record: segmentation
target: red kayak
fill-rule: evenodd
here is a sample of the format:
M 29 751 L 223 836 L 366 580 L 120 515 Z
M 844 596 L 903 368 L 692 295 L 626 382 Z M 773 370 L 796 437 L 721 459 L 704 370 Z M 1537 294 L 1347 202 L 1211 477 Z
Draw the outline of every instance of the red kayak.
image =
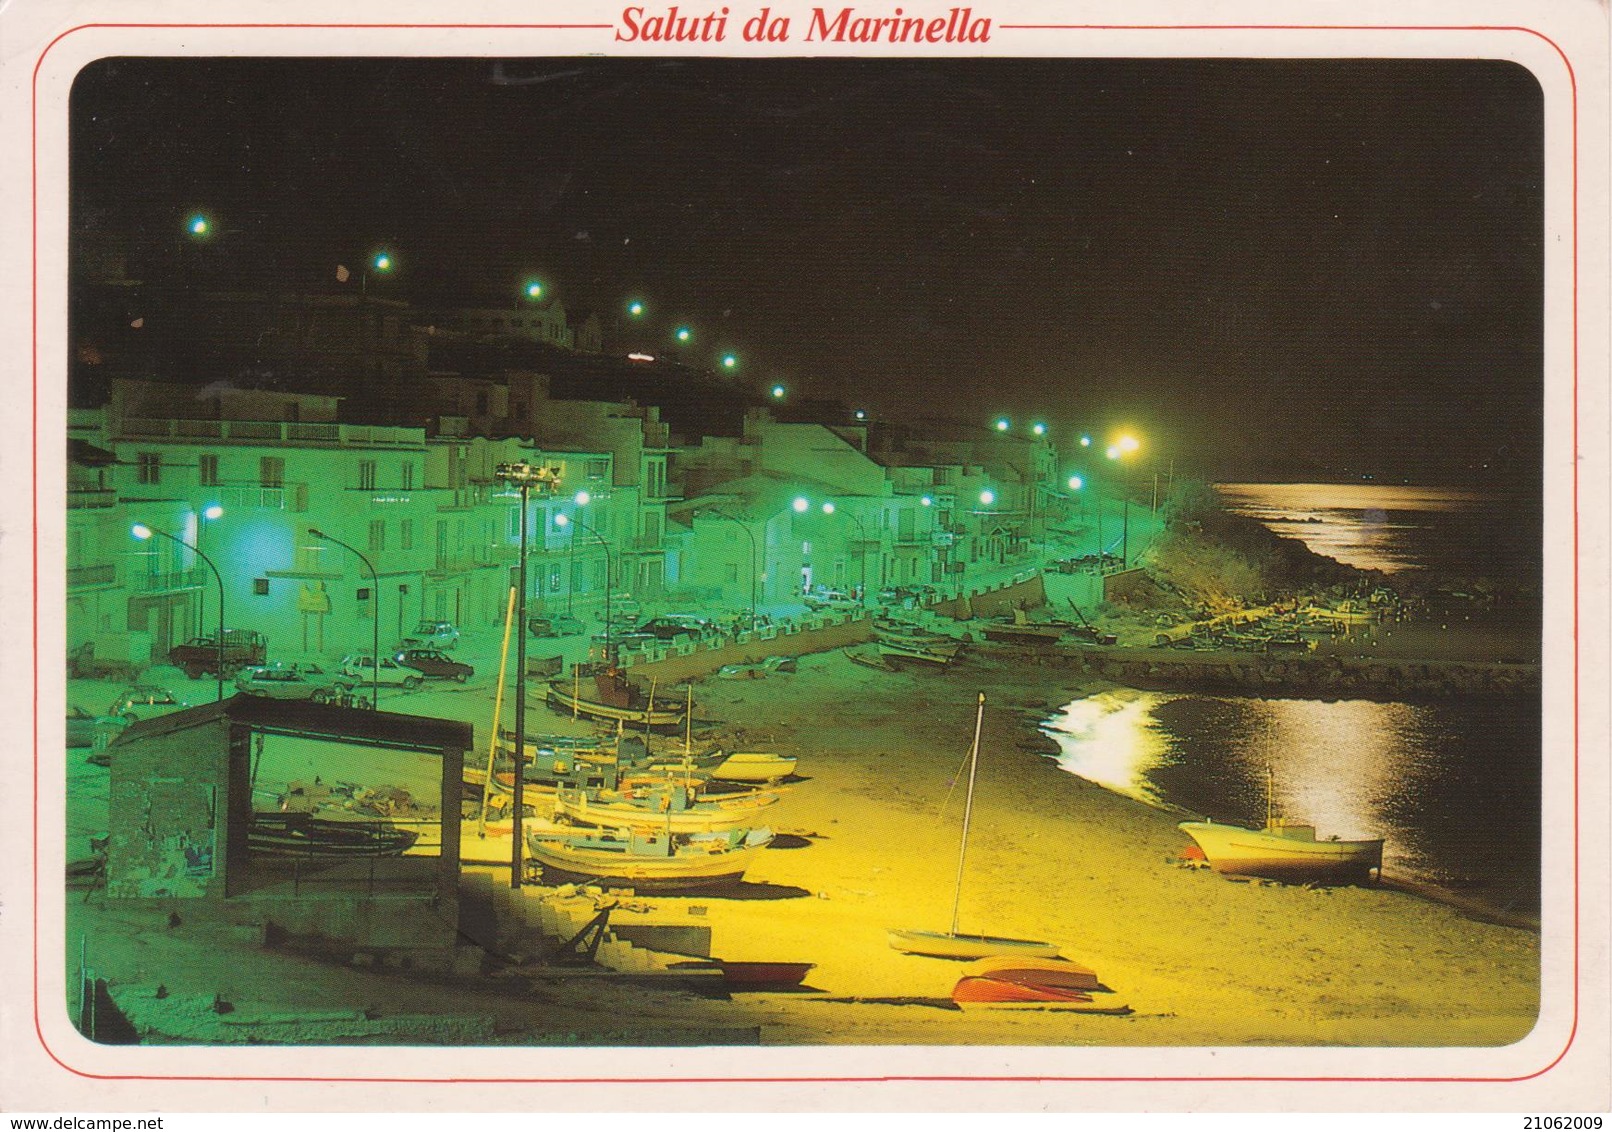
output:
M 1077 963 L 1059 958 L 1029 957 L 1000 955 L 983 958 L 972 963 L 963 969 L 964 976 L 979 977 L 1031 987 L 1077 990 L 1096 990 L 1102 987 L 1095 972 Z
M 986 977 L 965 975 L 957 981 L 952 993 L 953 1002 L 961 1003 L 1093 1002 L 1091 996 L 1077 989 L 1027 985 Z

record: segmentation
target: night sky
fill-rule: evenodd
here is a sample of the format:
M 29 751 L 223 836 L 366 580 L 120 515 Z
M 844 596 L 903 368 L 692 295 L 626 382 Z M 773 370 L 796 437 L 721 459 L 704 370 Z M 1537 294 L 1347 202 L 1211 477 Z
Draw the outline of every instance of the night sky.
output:
M 1495 476 L 1538 478 L 1542 388 L 1542 93 L 1526 70 L 1504 63 L 1455 61 L 933 60 L 565 60 L 104 60 L 80 74 L 72 100 L 74 232 L 129 241 L 133 270 L 151 278 L 192 267 L 199 253 L 244 285 L 328 288 L 335 268 L 384 243 L 399 259 L 387 292 L 422 303 L 511 304 L 519 282 L 533 272 L 570 306 L 612 315 L 632 295 L 664 320 L 687 321 L 706 348 L 738 350 L 749 376 L 899 417 L 907 412 L 1049 420 L 1059 441 L 1124 423 L 1148 436 L 1153 453 L 1210 475 L 1407 476 L 1419 482 L 1492 482 Z M 215 215 L 221 230 L 207 248 L 176 252 L 183 216 L 200 207 Z

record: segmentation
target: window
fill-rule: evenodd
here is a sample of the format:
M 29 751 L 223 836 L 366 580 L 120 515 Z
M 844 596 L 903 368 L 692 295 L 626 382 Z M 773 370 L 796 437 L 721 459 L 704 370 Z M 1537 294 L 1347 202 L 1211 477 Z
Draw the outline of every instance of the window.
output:
M 284 459 L 277 457 L 260 457 L 260 485 L 265 488 L 282 488 L 284 484 Z
M 402 519 L 400 523 L 399 538 L 400 549 L 407 551 L 413 549 L 414 519 Z
M 148 452 L 137 453 L 137 481 L 141 484 L 158 484 L 161 480 L 161 458 L 160 453 Z
M 412 462 L 404 462 L 401 467 L 401 489 L 408 492 L 414 488 L 414 476 L 415 468 Z
M 358 486 L 360 490 L 373 491 L 376 487 L 376 478 L 377 466 L 375 460 L 361 460 L 358 465 Z
M 270 582 L 268 578 L 255 578 L 253 581 L 253 591 L 255 596 L 268 596 L 270 591 Z
M 664 461 L 657 460 L 646 464 L 645 489 L 645 495 L 651 498 L 661 498 L 665 496 L 666 472 Z
M 547 587 L 550 593 L 554 593 L 559 592 L 562 582 L 562 571 L 560 565 L 551 565 L 549 570 Z
M 609 463 L 608 459 L 590 458 L 585 463 L 585 477 L 590 480 L 603 480 L 609 473 Z
M 219 473 L 219 458 L 215 455 L 202 454 L 198 458 L 198 481 L 201 486 L 216 486 L 220 484 Z
M 384 518 L 370 521 L 369 528 L 369 549 L 371 553 L 379 554 L 385 550 L 386 536 L 386 524 Z
M 731 563 L 726 565 L 726 581 L 731 583 L 739 581 L 739 568 L 737 563 Z

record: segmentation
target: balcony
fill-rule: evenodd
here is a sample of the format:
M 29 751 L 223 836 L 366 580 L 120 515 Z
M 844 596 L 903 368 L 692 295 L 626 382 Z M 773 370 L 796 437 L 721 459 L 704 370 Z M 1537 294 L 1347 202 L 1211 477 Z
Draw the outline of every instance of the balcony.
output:
M 68 486 L 68 509 L 111 508 L 117 503 L 116 491 L 108 488 Z
M 202 567 L 195 567 L 187 570 L 166 571 L 134 575 L 131 579 L 134 589 L 143 594 L 156 594 L 178 592 L 199 588 L 208 581 L 208 571 Z
M 330 422 L 226 421 L 201 419 L 165 419 L 126 417 L 121 421 L 120 436 L 125 439 L 152 439 L 181 441 L 210 440 L 323 447 L 346 446 L 404 448 L 423 448 L 423 429 L 386 426 L 347 425 Z
M 67 582 L 69 590 L 82 589 L 113 584 L 115 580 L 115 567 L 110 563 L 90 566 L 69 567 L 67 571 Z
M 220 503 L 228 510 L 270 510 L 297 513 L 306 512 L 308 507 L 308 492 L 306 483 L 291 483 L 276 487 L 243 485 L 220 488 Z

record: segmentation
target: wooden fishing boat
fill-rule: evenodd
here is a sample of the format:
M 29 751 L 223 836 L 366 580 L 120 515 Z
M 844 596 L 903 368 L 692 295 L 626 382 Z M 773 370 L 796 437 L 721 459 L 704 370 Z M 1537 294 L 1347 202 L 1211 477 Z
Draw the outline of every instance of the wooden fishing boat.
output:
M 1053 943 L 993 936 L 963 934 L 958 931 L 960 904 L 977 773 L 985 694 L 979 693 L 974 735 L 969 757 L 969 773 L 954 894 L 951 928 L 946 932 L 899 929 L 889 929 L 888 936 L 890 947 L 905 953 L 955 959 L 978 959 L 996 955 L 1028 955 L 1054 957 L 1058 956 L 1058 947 Z
M 843 650 L 846 657 L 856 664 L 879 671 L 890 672 L 897 672 L 901 670 L 896 665 L 875 650 L 866 650 L 854 648 L 847 648 Z
M 324 818 L 301 812 L 255 813 L 247 829 L 248 850 L 259 856 L 310 860 L 335 860 L 364 857 L 402 856 L 420 837 L 417 831 L 398 828 L 388 822 Z
M 684 705 L 680 702 L 654 698 L 633 685 L 621 673 L 606 671 L 590 677 L 591 689 L 578 677 L 548 681 L 546 701 L 551 708 L 564 714 L 619 723 L 630 729 L 674 731 L 683 724 L 685 717 Z
M 576 823 L 614 828 L 637 828 L 687 833 L 756 828 L 763 810 L 779 801 L 777 793 L 750 792 L 706 798 L 699 797 L 683 781 L 628 791 L 596 791 L 561 789 L 555 794 L 555 814 Z
M 718 781 L 748 784 L 763 784 L 777 782 L 792 775 L 797 765 L 796 757 L 762 752 L 729 752 L 719 748 L 697 755 L 665 755 L 657 757 L 649 764 L 651 770 L 680 768 L 697 772 Z
M 799 986 L 816 964 L 801 962 L 764 961 L 736 961 L 715 959 L 721 970 L 725 983 L 733 989 L 775 989 Z
M 1271 879 L 1291 883 L 1365 883 L 1381 877 L 1384 840 L 1317 840 L 1315 827 L 1273 818 L 1260 830 L 1209 821 L 1179 823 L 1179 827 L 1193 838 L 1215 871 L 1230 877 Z
M 704 834 L 685 834 L 643 830 L 572 827 L 550 824 L 535 826 L 526 836 L 529 855 L 543 867 L 546 880 L 628 886 L 640 891 L 666 893 L 693 891 L 737 882 L 775 835 L 768 829 L 753 829 Z

